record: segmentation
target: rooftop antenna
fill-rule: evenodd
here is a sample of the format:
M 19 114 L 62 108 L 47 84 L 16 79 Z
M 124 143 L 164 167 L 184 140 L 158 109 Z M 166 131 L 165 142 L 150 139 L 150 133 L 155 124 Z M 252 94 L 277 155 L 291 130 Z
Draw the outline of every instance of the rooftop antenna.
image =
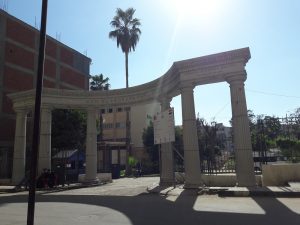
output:
M 84 50 L 84 55 L 87 56 L 87 49 Z
M 7 12 L 8 10 L 8 0 L 3 0 L 2 7 L 3 10 Z
M 57 32 L 56 33 L 56 38 L 59 42 L 61 39 L 61 33 Z

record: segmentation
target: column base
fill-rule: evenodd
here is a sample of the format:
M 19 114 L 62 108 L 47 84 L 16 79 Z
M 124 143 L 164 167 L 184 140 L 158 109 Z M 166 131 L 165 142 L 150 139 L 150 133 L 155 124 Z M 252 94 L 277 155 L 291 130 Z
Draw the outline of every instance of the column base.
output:
M 237 183 L 236 186 L 239 187 L 249 187 L 254 188 L 252 187 L 257 187 L 258 185 L 255 181 L 254 183 L 252 182 L 245 182 L 247 183 L 244 182 L 242 183 Z
M 176 183 L 175 182 L 173 179 L 162 179 L 161 177 L 159 184 L 159 186 L 172 186 Z
M 185 183 L 183 188 L 186 189 L 199 189 L 203 187 L 204 186 L 203 182 L 199 182 L 201 183 Z
M 81 183 L 86 185 L 90 185 L 99 184 L 100 182 L 101 181 L 97 178 L 93 179 L 84 179 Z

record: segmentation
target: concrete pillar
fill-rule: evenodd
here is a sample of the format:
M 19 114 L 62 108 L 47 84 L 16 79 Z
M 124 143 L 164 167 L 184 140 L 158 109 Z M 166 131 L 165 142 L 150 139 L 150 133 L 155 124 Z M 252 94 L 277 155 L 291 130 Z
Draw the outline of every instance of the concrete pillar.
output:
M 40 129 L 39 153 L 38 156 L 38 175 L 40 175 L 43 171 L 43 169 L 51 169 L 51 128 L 52 116 L 52 112 L 50 108 L 41 108 Z
M 97 110 L 92 108 L 87 109 L 87 127 L 86 148 L 86 159 L 85 178 L 85 182 L 93 182 L 97 181 L 97 137 L 96 122 Z
M 16 110 L 17 113 L 16 118 L 16 127 L 15 131 L 14 148 L 13 161 L 12 182 L 14 184 L 18 184 L 22 179 L 25 175 L 25 170 L 26 150 L 26 129 L 27 115 L 27 111 L 25 110 Z
M 181 89 L 182 112 L 183 132 L 184 155 L 185 175 L 185 188 L 196 188 L 202 185 L 201 177 L 200 164 L 200 160 L 197 134 L 195 112 L 193 90 L 193 86 L 186 86 Z
M 161 144 L 161 159 L 160 157 L 161 163 L 161 167 L 160 185 L 173 185 L 175 176 L 174 173 L 174 160 L 173 149 L 173 145 L 170 141 L 170 143 L 165 143 Z M 163 98 L 161 102 L 161 112 L 162 112 L 169 109 L 170 107 L 170 103 L 171 99 L 167 98 Z
M 235 154 L 236 171 L 237 179 L 237 185 L 242 187 L 247 186 L 255 186 L 256 184 L 254 170 L 253 154 L 252 152 L 251 139 L 247 109 L 245 93 L 244 86 L 244 82 L 246 79 L 246 74 L 241 74 L 241 76 L 230 77 L 226 79 L 230 86 L 231 97 L 233 132 L 233 138 Z

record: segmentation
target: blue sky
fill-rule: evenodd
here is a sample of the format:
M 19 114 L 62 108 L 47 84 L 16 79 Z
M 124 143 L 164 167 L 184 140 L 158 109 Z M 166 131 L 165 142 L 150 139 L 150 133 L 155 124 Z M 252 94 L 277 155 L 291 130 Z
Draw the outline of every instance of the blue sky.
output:
M 116 42 L 108 38 L 108 33 L 112 29 L 109 24 L 115 14 L 116 8 L 126 9 L 131 6 L 136 9 L 135 16 L 141 20 L 142 35 L 135 51 L 129 55 L 129 85 L 133 86 L 148 82 L 163 75 L 175 61 L 246 47 L 250 48 L 252 58 L 247 65 L 248 78 L 245 84 L 248 109 L 253 110 L 255 114 L 262 114 L 280 116 L 284 116 L 300 106 L 299 82 L 300 78 L 300 25 L 300 1 L 296 0 L 170 0 L 89 0 L 85 1 L 75 0 L 49 0 L 48 7 L 48 14 L 47 33 L 53 37 L 60 36 L 60 41 L 82 53 L 86 53 L 92 59 L 91 74 L 98 74 L 102 73 L 110 78 L 110 82 L 113 89 L 125 87 L 125 58 L 120 49 L 116 47 Z M 196 112 L 208 121 L 214 120 L 227 124 L 231 117 L 231 111 L 229 87 L 227 83 L 219 83 L 195 88 L 195 102 Z M 7 2 L 7 12 L 33 26 L 40 24 L 41 0 L 0 0 L 0 6 Z M 176 97 L 171 103 L 175 110 L 175 124 L 181 124 L 181 106 L 180 97 Z

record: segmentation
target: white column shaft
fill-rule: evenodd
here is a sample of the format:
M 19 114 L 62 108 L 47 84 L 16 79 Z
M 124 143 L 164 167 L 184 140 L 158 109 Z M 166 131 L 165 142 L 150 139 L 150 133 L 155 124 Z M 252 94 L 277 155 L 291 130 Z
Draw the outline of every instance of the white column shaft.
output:
M 200 161 L 198 142 L 195 113 L 193 90 L 192 86 L 181 89 L 182 111 L 183 132 L 184 154 L 185 176 L 185 188 L 194 188 L 198 187 L 202 184 L 201 180 Z
M 233 135 L 235 155 L 236 171 L 238 186 L 253 186 L 256 184 L 255 180 L 254 167 L 253 156 L 251 142 L 251 137 L 248 118 L 246 100 L 244 88 L 244 84 L 243 80 L 239 80 L 235 81 L 231 81 L 230 84 L 231 99 L 232 111 L 233 131 Z
M 170 185 L 174 183 L 174 163 L 173 165 L 174 159 L 172 145 L 171 141 L 170 143 L 165 143 L 161 144 L 161 170 L 160 185 Z M 169 109 L 170 107 L 170 99 L 166 98 L 164 98 L 161 103 L 161 112 L 162 112 Z
M 47 108 L 41 108 L 40 130 L 40 132 L 39 151 L 38 158 L 38 174 L 41 174 L 43 171 L 43 169 L 51 169 L 51 130 L 52 114 L 51 109 Z
M 26 129 L 27 115 L 26 111 L 20 110 L 21 111 L 17 111 L 16 120 L 15 138 L 14 143 L 13 165 L 12 178 L 12 183 L 14 184 L 18 184 L 22 179 L 25 175 L 26 145 Z
M 85 181 L 87 182 L 91 182 L 97 180 L 97 140 L 96 119 L 96 109 L 88 109 L 87 120 L 87 127 L 86 148 L 86 158 Z

